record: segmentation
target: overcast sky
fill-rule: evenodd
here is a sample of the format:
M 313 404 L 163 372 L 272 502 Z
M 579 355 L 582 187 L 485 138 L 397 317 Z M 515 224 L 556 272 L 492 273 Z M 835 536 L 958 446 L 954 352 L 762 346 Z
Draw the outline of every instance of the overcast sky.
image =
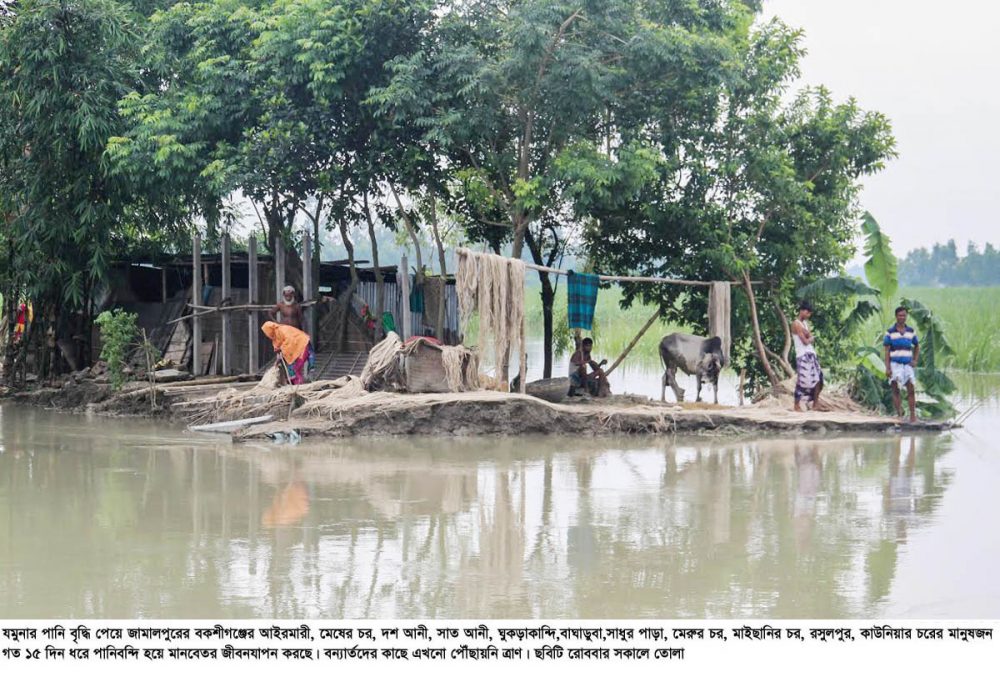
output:
M 947 2 L 920 0 L 765 0 L 765 12 L 805 31 L 804 46 L 809 51 L 802 64 L 802 84 L 827 86 L 838 100 L 854 96 L 863 108 L 881 111 L 891 119 L 900 156 L 874 177 L 868 178 L 862 200 L 891 238 L 897 255 L 954 237 L 962 254 L 968 241 L 1000 243 L 1000 206 L 998 202 L 1000 174 L 1000 42 L 995 35 L 1000 24 L 1000 3 L 989 0 L 951 0 Z

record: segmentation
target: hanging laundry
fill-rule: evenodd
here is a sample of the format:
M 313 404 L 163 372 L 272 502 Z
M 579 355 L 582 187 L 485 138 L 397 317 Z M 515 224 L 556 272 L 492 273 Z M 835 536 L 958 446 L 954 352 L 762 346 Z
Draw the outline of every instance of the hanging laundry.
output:
M 599 277 L 593 274 L 583 273 L 576 273 L 570 269 L 568 273 L 567 295 L 568 299 L 568 312 L 569 328 L 574 329 L 592 330 L 593 319 L 599 287 Z
M 710 337 L 719 336 L 722 343 L 724 362 L 728 365 L 731 345 L 731 285 L 727 282 L 712 282 L 709 288 L 708 311 L 708 332 Z
M 423 287 L 415 285 L 410 292 L 409 300 L 410 312 L 413 313 L 423 313 L 425 308 Z

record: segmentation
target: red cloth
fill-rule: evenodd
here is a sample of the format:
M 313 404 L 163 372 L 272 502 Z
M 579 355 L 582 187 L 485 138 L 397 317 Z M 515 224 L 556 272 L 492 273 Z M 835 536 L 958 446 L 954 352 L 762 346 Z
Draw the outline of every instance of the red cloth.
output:
M 421 340 L 440 346 L 444 344 L 439 340 L 434 337 L 426 336 L 412 336 L 405 341 L 402 345 L 406 346 L 416 341 Z

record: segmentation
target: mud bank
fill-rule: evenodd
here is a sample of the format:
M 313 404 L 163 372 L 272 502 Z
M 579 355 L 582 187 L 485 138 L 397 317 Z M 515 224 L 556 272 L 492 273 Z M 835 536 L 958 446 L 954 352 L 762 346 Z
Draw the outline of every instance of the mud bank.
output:
M 10 403 L 78 413 L 95 413 L 101 415 L 186 420 L 186 412 L 174 409 L 193 399 L 201 399 L 215 395 L 223 391 L 252 388 L 257 384 L 250 376 L 196 379 L 180 383 L 158 384 L 154 387 L 145 382 L 129 382 L 119 391 L 115 391 L 109 383 L 86 379 L 77 382 L 69 381 L 52 386 L 40 386 L 0 395 L 0 403 Z
M 856 412 L 794 412 L 770 406 L 744 407 L 682 406 L 652 402 L 594 400 L 570 404 L 553 404 L 526 395 L 480 392 L 431 395 L 356 392 L 349 384 L 319 394 L 301 393 L 302 402 L 284 420 L 249 426 L 232 433 L 235 441 L 275 439 L 295 431 L 299 436 L 342 437 L 421 435 L 455 436 L 552 434 L 570 436 L 693 434 L 738 434 L 758 432 L 789 433 L 888 433 L 901 429 L 897 419 Z M 914 427 L 921 430 L 942 430 L 950 427 L 945 423 L 921 423 Z M 263 413 L 263 407 L 249 413 Z
M 242 377 L 200 379 L 154 387 L 136 382 L 115 393 L 108 384 L 86 381 L 20 392 L 4 400 L 28 405 L 113 416 L 137 416 L 176 420 L 189 424 L 221 423 L 271 415 L 273 421 L 246 426 L 231 433 L 234 441 L 271 440 L 295 434 L 313 437 L 430 436 L 509 436 L 547 434 L 569 436 L 693 434 L 798 433 L 888 433 L 900 430 L 899 420 L 858 411 L 794 412 L 782 400 L 739 408 L 702 404 L 666 404 L 629 396 L 556 404 L 525 395 L 487 391 L 438 394 L 411 394 L 363 391 L 358 380 L 351 377 L 296 386 L 277 387 L 266 379 L 260 383 Z M 926 422 L 904 428 L 932 431 L 949 429 L 949 423 Z

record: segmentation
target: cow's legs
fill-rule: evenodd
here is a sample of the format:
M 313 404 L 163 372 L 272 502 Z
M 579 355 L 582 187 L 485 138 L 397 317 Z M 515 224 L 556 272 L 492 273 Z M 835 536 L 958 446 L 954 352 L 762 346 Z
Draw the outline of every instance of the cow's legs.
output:
M 703 379 L 700 373 L 696 375 L 697 389 L 696 402 L 702 402 L 701 393 L 703 383 Z
M 668 381 L 675 395 L 677 402 L 683 402 L 685 392 L 679 385 L 676 379 L 676 367 L 669 367 L 666 373 L 668 377 L 669 381 Z
M 717 406 L 718 402 L 718 375 L 713 380 L 714 398 L 714 402 Z
M 661 402 L 665 402 L 665 392 L 668 382 L 668 373 L 665 368 L 661 381 Z

